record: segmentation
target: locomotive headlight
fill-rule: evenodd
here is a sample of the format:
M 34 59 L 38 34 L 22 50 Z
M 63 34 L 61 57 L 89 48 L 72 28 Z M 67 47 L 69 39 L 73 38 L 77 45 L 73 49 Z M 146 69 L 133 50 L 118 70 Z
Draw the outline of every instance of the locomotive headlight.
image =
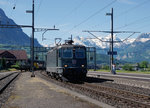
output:
M 81 65 L 81 67 L 84 67 L 84 65 Z
M 64 65 L 64 67 L 69 67 L 66 65 Z

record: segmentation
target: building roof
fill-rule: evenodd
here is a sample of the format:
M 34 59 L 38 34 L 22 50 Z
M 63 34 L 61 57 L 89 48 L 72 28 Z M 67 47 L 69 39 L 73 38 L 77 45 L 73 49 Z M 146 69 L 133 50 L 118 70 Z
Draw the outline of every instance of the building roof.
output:
M 25 50 L 0 50 L 0 55 L 3 53 L 8 52 L 12 54 L 16 57 L 17 60 L 27 60 L 28 58 L 27 59 L 27 54 Z

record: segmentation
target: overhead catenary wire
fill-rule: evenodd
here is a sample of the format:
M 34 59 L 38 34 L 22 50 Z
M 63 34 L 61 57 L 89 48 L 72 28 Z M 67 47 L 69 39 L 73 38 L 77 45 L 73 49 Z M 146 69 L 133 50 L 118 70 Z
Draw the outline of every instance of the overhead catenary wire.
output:
M 6 4 L 7 2 L 7 4 L 11 4 L 12 0 L 10 3 L 10 0 L 5 0 L 7 1 L 2 1 Z M 4 20 L 0 19 L 0 23 L 4 23 L 5 23 L 6 21 L 7 24 L 8 20 Z M 4 8 L 3 6 L 3 10 L 5 10 L 5 11 L 9 9 L 6 5 Z M 12 11 L 13 10 L 7 12 L 10 12 L 9 14 L 11 17 Z M 11 9 L 13 9 L 12 7 Z M 2 8 L 2 7 L 1 6 L 1 8 Z M 7 14 L 8 14 L 9 13 L 7 13 Z M 4 21 L 5 21 L 5 22 L 4 22 Z
M 133 7 L 130 8 L 116 15 L 113 16 L 116 18 L 118 18 L 130 12 L 131 12 L 137 8 L 139 8 L 145 4 L 149 2 L 150 2 L 150 0 L 146 0 L 144 1 L 140 3 L 139 3 Z M 99 26 L 100 25 L 104 25 L 102 24 L 98 24 L 93 26 L 90 28 L 94 28 Z M 107 21 L 105 24 L 108 23 Z M 125 26 L 125 25 L 124 24 L 124 26 Z
M 116 29 L 121 29 L 129 26 L 135 24 L 140 23 L 140 21 L 142 21 L 148 18 L 150 18 L 150 14 L 149 16 L 144 17 L 134 21 L 122 26 L 115 28 Z
M 122 42 L 126 41 L 132 36 L 136 33 L 134 31 L 132 34 L 127 37 L 127 38 L 122 41 Z
M 113 0 L 112 2 L 108 4 L 104 7 L 97 11 L 93 14 L 88 17 L 84 20 L 78 24 L 73 27 L 75 28 L 81 25 L 93 17 L 98 14 L 102 11 L 116 2 L 118 0 Z
M 138 8 L 149 2 L 150 2 L 150 0 L 147 0 L 143 1 L 143 2 L 138 4 L 135 6 L 124 11 L 115 16 L 115 17 L 119 17 L 124 15 L 136 9 L 137 8 Z
M 150 0 L 146 0 L 144 1 L 141 3 L 140 3 L 133 7 L 126 10 L 127 11 L 122 12 L 116 16 L 116 18 L 124 15 L 136 9 L 137 8 L 138 8 L 149 2 L 150 2 Z M 115 28 L 116 29 L 120 29 L 125 28 L 132 25 L 139 23 L 141 22 L 139 21 L 142 21 L 148 18 L 150 18 L 150 16 L 146 16 L 142 18 L 141 18 L 129 23 L 119 27 Z
M 87 0 L 83 0 L 75 7 L 68 13 L 61 18 L 62 19 L 55 24 L 57 25 L 63 21 L 65 19 L 72 14 L 73 14 L 73 12 L 80 8 Z
M 36 16 L 38 16 L 39 11 L 42 4 L 43 0 L 40 0 L 38 7 L 36 11 Z
M 18 0 L 14 0 L 14 3 L 12 8 L 13 10 L 16 9 L 16 5 Z
M 87 0 L 83 0 L 74 8 L 66 15 L 58 22 L 54 24 L 57 25 L 70 15 L 75 11 L 81 7 Z M 42 1 L 43 1 L 44 0 L 42 0 Z
M 97 37 L 97 36 L 90 32 L 87 32 L 96 38 L 97 39 L 101 41 L 101 42 L 105 42 L 103 40 Z
M 130 35 L 122 41 L 112 41 L 115 43 L 127 41 L 128 39 L 136 33 L 140 33 L 140 32 L 126 31 L 114 31 L 114 33 L 133 33 Z M 97 37 L 97 36 L 90 32 L 101 32 L 110 33 L 107 31 L 84 31 L 82 32 L 87 32 L 93 36 L 97 39 L 101 41 L 102 42 L 107 42 L 111 43 L 111 41 L 105 41 Z
M 113 0 L 113 1 L 106 5 L 105 6 L 94 13 L 81 22 L 70 29 L 63 34 L 61 35 L 67 34 L 65 33 L 69 33 L 74 29 L 78 27 L 89 20 L 90 19 L 98 14 L 108 7 L 115 3 L 116 1 L 117 3 L 117 0 Z
M 141 29 L 146 27 L 149 26 L 150 26 L 150 24 L 146 24 L 144 25 L 139 27 L 136 29 Z M 149 30 L 148 31 L 149 33 Z
M 12 18 L 14 11 L 16 8 L 18 0 L 14 0 L 12 4 L 14 5 L 11 7 L 10 18 Z M 8 23 L 9 23 L 9 20 L 5 21 Z M 9 0 L 6 1 L 8 2 Z

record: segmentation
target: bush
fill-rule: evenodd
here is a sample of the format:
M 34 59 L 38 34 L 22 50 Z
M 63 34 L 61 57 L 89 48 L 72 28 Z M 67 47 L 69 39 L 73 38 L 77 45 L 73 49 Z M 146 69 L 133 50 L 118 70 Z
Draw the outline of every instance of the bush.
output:
M 11 68 L 15 68 L 17 69 L 21 66 L 17 65 L 11 65 Z
M 6 67 L 6 60 L 7 59 L 3 58 L 1 60 L 1 65 L 4 70 Z
M 143 68 L 145 71 L 147 67 L 148 69 L 148 64 L 150 64 L 146 61 L 142 61 L 140 64 L 140 68 Z
M 18 63 L 17 61 L 15 65 L 11 65 L 11 68 L 19 69 L 20 67 L 19 61 Z
M 102 68 L 102 69 L 109 70 L 109 66 L 108 65 L 104 65 Z
M 133 66 L 132 66 L 129 64 L 125 64 L 123 67 L 124 70 L 129 71 L 133 71 Z

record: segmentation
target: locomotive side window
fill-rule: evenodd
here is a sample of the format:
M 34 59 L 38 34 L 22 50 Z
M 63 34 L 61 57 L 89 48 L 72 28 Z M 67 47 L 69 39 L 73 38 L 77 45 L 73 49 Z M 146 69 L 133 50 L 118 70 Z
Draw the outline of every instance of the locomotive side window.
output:
M 61 49 L 57 50 L 59 51 L 59 57 L 61 57 L 62 53 Z
M 76 49 L 75 52 L 75 57 L 78 58 L 85 58 L 85 50 L 83 49 Z
M 73 56 L 73 52 L 71 48 L 68 49 L 67 47 L 66 49 L 61 50 L 63 51 L 63 58 L 72 58 Z

